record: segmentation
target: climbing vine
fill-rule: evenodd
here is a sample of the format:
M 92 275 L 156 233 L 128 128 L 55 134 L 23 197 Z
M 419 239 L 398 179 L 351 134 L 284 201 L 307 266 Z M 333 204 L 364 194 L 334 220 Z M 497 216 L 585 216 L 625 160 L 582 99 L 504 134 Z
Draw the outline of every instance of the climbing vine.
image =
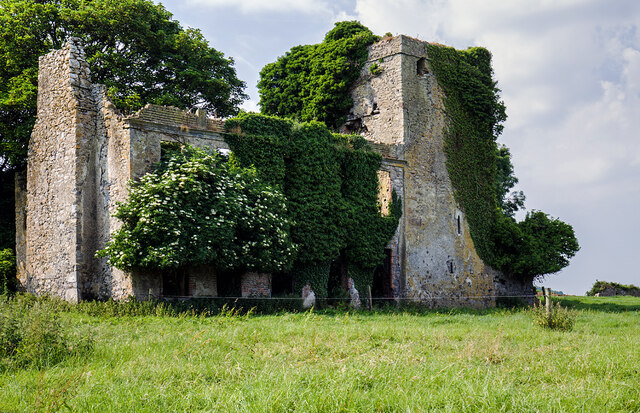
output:
M 444 101 L 449 121 L 448 129 L 445 135 L 445 150 L 447 157 L 447 167 L 453 186 L 456 200 L 465 211 L 476 250 L 484 262 L 508 274 L 529 279 L 556 272 L 566 266 L 578 250 L 579 246 L 571 226 L 540 211 L 530 212 L 522 222 L 516 222 L 513 212 L 524 207 L 524 194 L 520 191 L 509 194 L 510 189 L 518 182 L 513 173 L 509 150 L 505 147 L 497 145 L 496 140 L 503 128 L 502 123 L 506 120 L 505 107 L 499 96 L 499 91 L 492 77 L 491 54 L 484 48 L 472 48 L 462 51 L 436 44 L 428 44 L 427 49 L 430 65 L 446 95 Z
M 370 149 L 366 141 L 358 135 L 344 135 L 334 134 L 323 124 L 315 121 L 298 123 L 270 116 L 247 113 L 228 120 L 225 125 L 229 134 L 226 139 L 230 144 L 235 160 L 243 167 L 253 165 L 262 176 L 272 184 L 282 189 L 287 200 L 287 208 L 292 222 L 291 239 L 299 248 L 293 271 L 298 282 L 309 282 L 319 296 L 325 296 L 330 263 L 343 253 L 346 260 L 347 268 L 353 269 L 353 274 L 364 272 L 373 274 L 373 270 L 382 261 L 384 248 L 395 232 L 401 212 L 400 200 L 395 195 L 391 207 L 391 214 L 384 218 L 380 213 L 377 196 L 378 190 L 377 172 L 381 164 L 381 156 Z
M 349 110 L 354 105 L 349 93 L 350 88 L 358 78 L 361 70 L 368 57 L 367 47 L 379 39 L 369 29 L 354 20 L 336 23 L 334 28 L 327 33 L 322 43 L 312 45 L 296 46 L 276 61 L 265 66 L 260 73 L 259 88 L 261 112 L 265 114 L 292 118 L 304 121 L 318 120 L 324 122 L 330 127 L 335 129 L 343 123 Z
M 465 211 L 477 252 L 484 261 L 492 265 L 496 262 L 496 253 L 493 242 L 498 213 L 495 184 L 496 174 L 496 140 L 502 129 L 501 123 L 506 119 L 505 108 L 499 97 L 495 83 L 492 79 L 491 54 L 484 48 L 473 48 L 463 51 L 439 45 L 429 44 L 427 50 L 430 65 L 446 95 L 444 101 L 450 123 L 445 138 L 445 150 L 447 157 L 447 168 L 455 190 L 455 198 Z

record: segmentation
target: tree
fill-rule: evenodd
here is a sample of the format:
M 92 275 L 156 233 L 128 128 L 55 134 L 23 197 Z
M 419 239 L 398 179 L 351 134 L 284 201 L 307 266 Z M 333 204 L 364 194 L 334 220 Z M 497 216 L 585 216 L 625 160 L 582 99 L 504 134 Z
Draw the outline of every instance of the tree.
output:
M 519 182 L 518 178 L 514 175 L 514 168 L 511 159 L 510 149 L 503 145 L 500 145 L 496 147 L 496 180 L 495 184 L 496 190 L 496 200 L 501 211 L 508 217 L 513 217 L 516 211 L 524 208 L 524 204 L 526 197 L 522 191 L 516 191 L 510 192 L 513 187 Z
M 326 34 L 323 42 L 315 45 L 296 46 L 276 61 L 265 66 L 260 73 L 259 88 L 261 112 L 265 114 L 292 118 L 303 121 L 317 120 L 326 123 L 330 127 L 337 128 L 346 119 L 346 115 L 353 104 L 349 90 L 358 77 L 368 55 L 367 47 L 378 39 L 369 29 L 355 21 L 337 22 L 334 28 Z
M 567 224 L 540 211 L 532 211 L 526 215 L 524 220 L 517 222 L 512 217 L 502 216 L 499 220 L 498 229 L 496 235 L 499 254 L 499 269 L 520 278 L 531 279 L 558 272 L 569 264 L 569 260 L 575 255 L 580 248 L 571 225 Z
M 27 144 L 35 118 L 37 87 L 38 57 L 53 49 L 60 48 L 71 35 L 83 40 L 93 80 L 106 85 L 115 104 L 122 109 L 137 109 L 147 102 L 187 108 L 197 105 L 223 116 L 237 114 L 239 105 L 246 97 L 243 91 L 245 84 L 236 77 L 233 61 L 211 47 L 198 30 L 183 28 L 164 7 L 147 0 L 0 0 L 0 170 L 22 168 L 26 159 Z
M 106 248 L 98 253 L 102 256 L 109 256 L 110 265 L 126 270 L 139 268 L 156 269 L 172 269 L 204 264 L 213 265 L 219 270 L 247 270 L 263 272 L 283 271 L 289 268 L 294 258 L 296 249 L 289 236 L 291 223 L 288 218 L 285 197 L 279 190 L 264 183 L 253 168 L 242 168 L 218 155 L 187 146 L 177 150 L 168 150 L 168 158 L 156 172 L 147 174 L 138 182 L 132 182 L 129 200 L 119 205 L 115 216 L 122 221 L 123 226 L 113 234 Z

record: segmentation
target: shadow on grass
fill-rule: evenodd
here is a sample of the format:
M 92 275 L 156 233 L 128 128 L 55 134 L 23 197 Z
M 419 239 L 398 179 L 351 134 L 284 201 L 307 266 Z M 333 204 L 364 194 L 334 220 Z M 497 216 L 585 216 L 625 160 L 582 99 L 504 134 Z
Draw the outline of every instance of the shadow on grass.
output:
M 640 311 L 640 297 L 621 296 L 609 297 L 589 297 L 570 296 L 566 297 L 554 297 L 553 301 L 559 303 L 565 307 L 582 310 L 587 310 L 603 312 L 617 312 Z
M 228 316 L 263 315 L 306 312 L 300 299 L 292 296 L 275 299 L 241 298 L 218 298 L 178 300 L 157 300 L 139 301 L 134 299 L 122 301 L 85 301 L 75 304 L 69 303 L 56 298 L 38 297 L 28 294 L 17 294 L 13 299 L 21 302 L 28 307 L 38 302 L 55 312 L 73 312 L 96 316 L 118 317 L 123 316 L 167 316 L 171 317 L 194 316 L 209 316 L 224 315 Z M 463 307 L 459 308 L 431 308 L 422 304 L 409 302 L 399 303 L 374 303 L 373 312 L 365 309 L 355 310 L 348 305 L 348 299 L 340 303 L 330 303 L 321 301 L 313 311 L 326 316 L 344 316 L 346 312 L 363 316 L 373 316 L 382 314 L 443 315 L 460 315 L 487 316 L 509 312 L 516 312 L 529 307 L 517 306 L 510 308 L 494 308 L 476 309 Z M 617 312 L 640 311 L 640 297 L 589 297 L 565 296 L 552 299 L 567 308 L 605 312 Z

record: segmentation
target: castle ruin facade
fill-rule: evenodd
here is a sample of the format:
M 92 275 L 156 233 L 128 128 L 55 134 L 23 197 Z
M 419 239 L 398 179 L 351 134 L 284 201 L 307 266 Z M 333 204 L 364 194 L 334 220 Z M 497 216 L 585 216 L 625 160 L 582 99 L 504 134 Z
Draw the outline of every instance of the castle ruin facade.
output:
M 149 105 L 130 116 L 122 116 L 108 100 L 104 86 L 93 84 L 81 45 L 77 39 L 71 39 L 64 47 L 40 58 L 37 119 L 30 141 L 26 176 L 18 177 L 16 188 L 18 278 L 23 290 L 39 294 L 50 294 L 72 301 L 90 298 L 162 297 L 167 295 L 169 287 L 158 274 L 147 272 L 128 273 L 111 267 L 105 258 L 96 258 L 95 253 L 102 248 L 120 224 L 113 216 L 117 203 L 127 201 L 129 180 L 141 177 L 160 160 L 162 142 L 179 142 L 205 148 L 228 149 L 222 120 L 208 118 L 203 111 L 187 112 L 175 108 Z M 382 273 L 385 297 L 391 299 L 410 299 L 440 307 L 460 306 L 483 307 L 495 305 L 495 295 L 531 293 L 531 286 L 515 282 L 486 266 L 476 253 L 464 213 L 456 202 L 445 164 L 444 139 L 447 123 L 442 91 L 430 70 L 426 43 L 406 36 L 395 36 L 370 46 L 369 59 L 352 91 L 354 105 L 344 130 L 361 133 L 384 158 L 379 176 L 381 205 L 383 209 L 394 190 L 403 201 L 403 214 L 395 235 L 388 246 Z M 218 296 L 218 279 L 214 270 L 205 266 L 189 269 L 180 289 L 187 295 L 197 297 Z M 241 275 L 241 296 L 271 296 L 272 281 L 269 274 L 247 273 Z M 369 67 L 379 65 L 374 76 Z

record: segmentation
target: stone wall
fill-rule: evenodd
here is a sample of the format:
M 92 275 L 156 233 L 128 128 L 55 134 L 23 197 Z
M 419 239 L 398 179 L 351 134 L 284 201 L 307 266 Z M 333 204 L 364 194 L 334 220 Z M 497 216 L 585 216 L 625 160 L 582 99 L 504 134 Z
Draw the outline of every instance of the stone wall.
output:
M 397 277 L 398 289 L 402 296 L 435 306 L 467 306 L 480 307 L 494 305 L 493 270 L 486 267 L 475 251 L 464 214 L 454 200 L 452 185 L 448 175 L 444 150 L 444 133 L 448 123 L 443 102 L 443 92 L 429 68 L 426 43 L 406 36 L 397 36 L 372 45 L 369 52 L 369 60 L 363 68 L 360 79 L 353 91 L 354 107 L 347 123 L 347 129 L 360 132 L 383 156 L 387 165 L 394 163 L 403 171 L 402 178 L 393 181 L 394 188 L 403 200 L 403 221 L 389 247 L 398 249 L 402 277 Z M 373 76 L 369 68 L 376 63 L 381 72 Z
M 26 217 L 24 251 L 19 251 L 18 256 L 24 257 L 24 266 L 19 277 L 27 291 L 39 293 L 44 292 L 72 301 L 78 301 L 80 295 L 79 286 L 80 274 L 84 269 L 83 252 L 80 247 L 82 235 L 83 205 L 91 201 L 82 198 L 84 186 L 89 172 L 86 162 L 88 154 L 87 130 L 91 129 L 95 121 L 95 109 L 92 102 L 90 85 L 87 81 L 89 72 L 82 50 L 73 38 L 62 48 L 40 58 L 39 62 L 40 68 L 38 80 L 38 117 L 30 140 L 27 173 Z M 82 159 L 84 164 L 76 161 Z
M 193 297 L 214 297 L 218 295 L 217 284 L 217 275 L 211 266 L 199 266 L 198 267 L 192 268 L 189 275 L 190 292 Z
M 17 241 L 18 275 L 22 288 L 33 293 L 54 295 L 73 301 L 83 298 L 108 298 L 121 299 L 130 296 L 144 297 L 161 295 L 161 275 L 143 272 L 129 273 L 110 267 L 105 258 L 96 258 L 95 253 L 104 247 L 111 234 L 121 225 L 113 216 L 118 203 L 128 199 L 128 182 L 149 172 L 161 156 L 161 142 L 168 141 L 187 143 L 199 147 L 229 149 L 222 137 L 223 123 L 219 120 L 207 118 L 205 111 L 190 113 L 175 108 L 149 105 L 129 117 L 120 114 L 106 96 L 105 86 L 92 84 L 88 66 L 78 39 L 72 38 L 63 48 L 40 58 L 38 106 L 37 120 L 30 142 L 25 191 L 16 186 L 17 220 L 25 225 L 18 228 Z M 217 294 L 215 273 L 213 282 L 205 278 L 206 271 L 194 270 L 195 293 L 208 296 Z
M 514 277 L 510 277 L 496 271 L 494 282 L 495 295 L 498 297 L 503 297 L 507 303 L 513 303 L 519 301 L 523 301 L 530 305 L 533 305 L 537 294 L 536 289 L 533 284 L 533 278 L 518 279 Z
M 241 275 L 241 297 L 271 297 L 272 276 L 270 274 L 251 272 L 247 272 Z

